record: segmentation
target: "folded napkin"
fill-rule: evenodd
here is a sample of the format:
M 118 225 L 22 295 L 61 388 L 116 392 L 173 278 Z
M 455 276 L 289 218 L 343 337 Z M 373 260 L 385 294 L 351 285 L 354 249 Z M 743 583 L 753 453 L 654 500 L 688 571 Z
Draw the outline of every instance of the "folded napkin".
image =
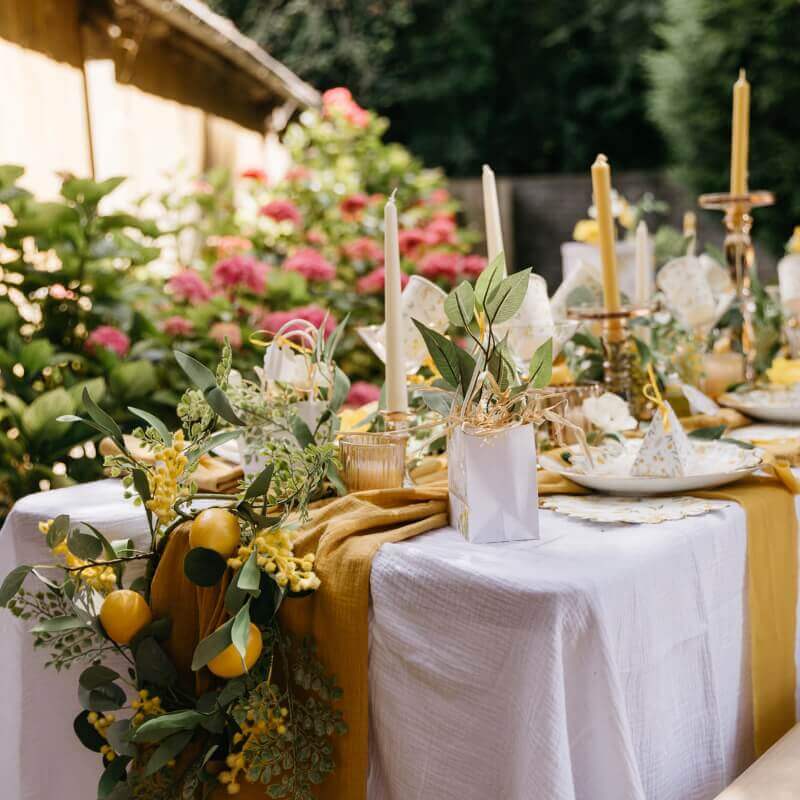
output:
M 800 467 L 800 436 L 788 437 L 772 439 L 748 439 L 749 442 L 763 450 L 766 454 L 768 458 L 783 462 L 793 467 Z
M 207 455 L 203 455 L 199 460 L 196 470 L 192 474 L 194 480 L 201 491 L 220 493 L 235 493 L 243 476 L 242 467 L 225 460 Z M 155 461 L 154 454 L 137 439 L 127 433 L 124 437 L 125 444 L 129 452 L 136 458 L 145 463 L 151 463 Z M 116 444 L 109 438 L 105 438 L 100 442 L 99 450 L 102 455 L 118 455 L 120 451 Z
M 700 414 L 683 417 L 679 419 L 686 433 L 699 429 L 714 427 L 725 425 L 727 430 L 733 430 L 750 424 L 749 418 L 734 409 L 728 408 L 721 408 L 716 414 Z

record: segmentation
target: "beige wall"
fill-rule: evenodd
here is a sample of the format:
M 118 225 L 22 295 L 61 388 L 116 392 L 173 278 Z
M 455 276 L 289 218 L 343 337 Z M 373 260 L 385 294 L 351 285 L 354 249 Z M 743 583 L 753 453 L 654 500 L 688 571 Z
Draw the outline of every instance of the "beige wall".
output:
M 59 170 L 103 178 L 113 175 L 129 175 L 128 191 L 132 193 L 152 188 L 166 174 L 180 169 L 194 174 L 213 166 L 225 166 L 235 170 L 250 167 L 264 167 L 263 111 L 247 101 L 247 93 L 233 74 L 228 85 L 225 75 L 207 63 L 201 50 L 181 50 L 173 32 L 144 26 L 138 33 L 138 47 L 133 53 L 108 37 L 106 23 L 100 20 L 81 24 L 79 15 L 81 0 L 6 0 L 0 3 L 0 79 L 3 91 L 2 123 L 0 127 L 0 163 L 19 163 L 27 168 L 25 184 L 39 195 L 49 196 L 57 193 Z

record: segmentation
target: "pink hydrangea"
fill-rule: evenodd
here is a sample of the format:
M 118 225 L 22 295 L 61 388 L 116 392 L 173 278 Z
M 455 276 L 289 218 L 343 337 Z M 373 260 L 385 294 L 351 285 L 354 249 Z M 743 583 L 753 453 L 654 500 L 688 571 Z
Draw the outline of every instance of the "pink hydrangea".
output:
M 278 222 L 289 221 L 298 227 L 302 222 L 302 215 L 299 209 L 293 202 L 283 199 L 275 199 L 262 206 L 260 210 L 260 214 L 268 217 Z
M 257 168 L 251 168 L 241 172 L 241 177 L 243 178 L 255 180 L 261 183 L 268 183 L 268 175 L 263 169 Z
M 426 202 L 430 205 L 435 206 L 443 205 L 450 202 L 451 196 L 447 189 L 439 188 L 432 191 L 428 197 Z
M 355 193 L 342 199 L 340 203 L 340 209 L 344 218 L 349 219 L 355 219 L 360 215 L 363 210 L 369 203 L 369 197 L 363 193 Z
M 324 232 L 318 229 L 310 229 L 306 234 L 306 239 L 308 243 L 316 245 L 324 245 L 327 241 L 327 237 Z
M 171 277 L 167 283 L 167 287 L 173 294 L 178 301 L 187 302 L 194 304 L 208 301 L 214 295 L 211 289 L 198 272 L 192 269 L 185 269 Z
M 194 331 L 194 326 L 192 322 L 181 316 L 177 315 L 173 315 L 164 320 L 162 324 L 162 329 L 167 335 L 175 337 L 184 337 L 192 335 Z
M 488 263 L 485 257 L 476 254 L 463 257 L 461 264 L 461 273 L 467 278 L 477 278 L 483 271 Z
M 264 313 L 257 321 L 258 327 L 273 334 L 277 333 L 285 324 L 295 320 L 303 320 L 309 322 L 317 328 L 321 328 L 326 339 L 332 333 L 336 326 L 336 320 L 322 308 L 316 305 L 309 305 L 286 311 L 275 311 Z M 286 330 L 288 332 L 301 326 L 291 326 Z
M 425 231 L 419 228 L 410 228 L 412 229 L 401 230 L 398 235 L 398 243 L 401 254 L 408 256 L 414 256 L 421 247 L 425 246 L 428 242 L 428 237 Z
M 213 325 L 209 331 L 210 338 L 221 344 L 227 339 L 233 349 L 239 349 L 242 344 L 242 333 L 239 325 L 233 322 L 218 322 Z
M 368 274 L 358 279 L 356 286 L 357 292 L 361 294 L 371 294 L 383 292 L 385 284 L 385 267 L 379 267 Z M 409 280 L 409 276 L 405 273 L 401 272 L 401 286 L 405 287 Z
M 237 287 L 244 287 L 257 294 L 262 294 L 266 287 L 266 278 L 269 267 L 252 256 L 240 255 L 235 255 L 220 261 L 214 266 L 212 274 L 213 285 L 218 288 L 229 289 Z
M 324 114 L 329 117 L 338 114 L 345 118 L 352 125 L 362 128 L 369 125 L 370 113 L 358 105 L 353 99 L 349 90 L 344 87 L 336 87 L 323 93 L 322 97 Z
M 342 250 L 345 256 L 351 260 L 377 262 L 382 262 L 383 258 L 383 251 L 381 245 L 372 238 L 364 236 L 355 239 L 342 245 Z
M 381 391 L 379 387 L 366 381 L 355 381 L 351 386 L 350 390 L 346 399 L 345 405 L 357 408 L 379 400 Z
M 330 281 L 336 276 L 336 268 L 317 251 L 312 248 L 302 248 L 295 251 L 293 255 L 284 262 L 284 269 L 298 273 L 312 281 Z
M 207 245 L 216 249 L 217 257 L 224 258 L 242 252 L 246 252 L 252 249 L 253 245 L 251 241 L 245 237 L 234 235 L 223 235 L 219 236 L 209 236 L 207 240 Z
M 310 176 L 310 170 L 303 166 L 297 165 L 299 166 L 294 166 L 288 169 L 285 175 L 285 180 L 288 182 L 297 182 L 304 180 Z
M 115 327 L 107 325 L 102 325 L 91 332 L 87 338 L 84 345 L 85 349 L 91 354 L 95 354 L 98 347 L 102 347 L 117 354 L 120 357 L 124 357 L 128 352 L 130 348 L 130 339 L 124 332 Z
M 425 232 L 429 244 L 433 245 L 448 244 L 452 245 L 456 244 L 456 226 L 454 220 L 446 216 L 436 216 L 425 228 Z
M 425 255 L 419 263 L 419 273 L 430 279 L 442 279 L 453 282 L 457 279 L 460 271 L 460 258 L 459 253 L 443 251 L 435 251 Z

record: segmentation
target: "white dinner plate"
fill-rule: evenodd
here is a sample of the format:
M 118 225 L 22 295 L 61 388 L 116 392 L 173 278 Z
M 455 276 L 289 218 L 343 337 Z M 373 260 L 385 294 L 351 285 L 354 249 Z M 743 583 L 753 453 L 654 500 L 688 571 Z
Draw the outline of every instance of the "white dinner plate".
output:
M 769 392 L 757 390 L 756 391 L 737 394 L 724 394 L 717 400 L 720 404 L 734 409 L 752 418 L 771 422 L 791 424 L 800 422 L 800 396 L 793 405 L 774 401 L 780 398 L 770 396 Z
M 618 469 L 614 469 L 614 460 L 609 460 L 602 469 L 589 467 L 578 445 L 568 448 L 573 457 L 573 464 L 565 464 L 560 457 L 544 454 L 540 458 L 540 463 L 544 468 L 563 476 L 579 485 L 601 493 L 630 496 L 646 496 L 662 494 L 678 494 L 725 485 L 736 481 L 758 470 L 763 462 L 759 450 L 743 450 L 736 445 L 715 441 L 691 442 L 695 452 L 690 464 L 691 474 L 675 477 L 646 477 L 630 475 L 630 465 L 642 440 L 625 440 L 625 452 L 618 460 Z

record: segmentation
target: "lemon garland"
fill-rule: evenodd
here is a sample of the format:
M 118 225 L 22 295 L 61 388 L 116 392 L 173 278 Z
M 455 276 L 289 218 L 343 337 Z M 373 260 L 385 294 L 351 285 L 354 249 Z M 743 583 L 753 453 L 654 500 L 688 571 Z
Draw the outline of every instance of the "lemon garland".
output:
M 331 759 L 317 754 L 330 752 L 328 736 L 345 732 L 341 714 L 328 705 L 339 692 L 306 647 L 283 636 L 274 616 L 283 597 L 307 593 L 320 587 L 312 554 L 294 556 L 294 530 L 286 523 L 290 513 L 303 513 L 334 464 L 334 445 L 303 442 L 304 448 L 274 450 L 274 461 L 234 496 L 198 494 L 190 473 L 216 439 L 228 434 L 213 433 L 213 420 L 221 418 L 235 425 L 238 421 L 214 374 L 183 353 L 179 362 L 201 392 L 215 402 L 211 416 L 192 399 L 182 405 L 184 427 L 198 437 L 188 442 L 182 429 L 172 433 L 152 415 L 143 415 L 148 427 L 134 432 L 150 449 L 153 459 L 141 460 L 128 451 L 120 430 L 85 391 L 86 423 L 114 441 L 118 454 L 106 458 L 108 468 L 122 479 L 128 495 L 144 507 L 150 531 L 149 548 L 137 549 L 131 541 L 110 542 L 99 530 L 62 515 L 39 525 L 55 563 L 17 566 L 0 586 L 0 606 L 37 610 L 37 636 L 60 636 L 72 630 L 98 637 L 103 645 L 89 650 L 91 662 L 80 674 L 79 695 L 83 708 L 73 726 L 82 743 L 102 757 L 104 793 L 124 782 L 123 797 L 188 797 L 206 792 L 200 785 L 221 785 L 233 796 L 245 780 L 263 780 L 266 795 L 271 779 L 292 767 L 290 800 L 306 798 L 311 786 L 335 768 Z M 189 549 L 183 568 L 188 579 L 202 586 L 215 585 L 226 572 L 237 592 L 225 594 L 230 619 L 196 646 L 192 667 L 223 677 L 219 691 L 197 698 L 180 689 L 176 670 L 162 644 L 169 637 L 170 619 L 154 619 L 148 601 L 150 584 L 167 541 L 180 524 L 189 524 Z M 30 574 L 43 581 L 57 603 L 25 603 L 22 585 Z M 123 674 L 101 662 L 104 654 L 113 650 L 130 668 Z M 145 575 L 127 581 L 126 568 L 134 562 L 145 562 Z M 210 499 L 218 505 L 198 514 L 192 509 L 197 499 Z M 186 767 L 180 757 L 190 745 L 201 754 Z M 276 657 L 282 659 L 282 687 L 273 678 L 272 666 Z

